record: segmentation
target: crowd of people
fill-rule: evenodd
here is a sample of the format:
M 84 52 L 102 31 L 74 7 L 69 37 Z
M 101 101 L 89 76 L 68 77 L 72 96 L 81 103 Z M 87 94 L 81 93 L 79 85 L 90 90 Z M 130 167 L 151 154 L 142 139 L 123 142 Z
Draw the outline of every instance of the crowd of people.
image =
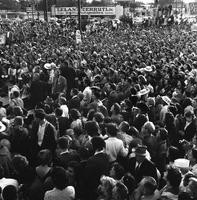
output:
M 2 200 L 141 200 L 197 200 L 197 52 L 196 45 L 197 33 L 184 28 L 184 25 L 174 25 L 165 27 L 138 27 L 132 28 L 126 24 L 120 23 L 115 29 L 111 22 L 107 21 L 96 25 L 81 34 L 81 42 L 76 42 L 76 23 L 72 21 L 61 23 L 36 21 L 32 22 L 27 20 L 19 22 L 1 22 L 1 33 L 9 32 L 9 37 L 5 45 L 0 46 L 0 80 L 2 89 L 8 83 L 12 85 L 9 94 L 9 101 L 7 107 L 0 101 L 0 191 Z M 28 95 L 28 107 L 22 96 L 24 90 Z

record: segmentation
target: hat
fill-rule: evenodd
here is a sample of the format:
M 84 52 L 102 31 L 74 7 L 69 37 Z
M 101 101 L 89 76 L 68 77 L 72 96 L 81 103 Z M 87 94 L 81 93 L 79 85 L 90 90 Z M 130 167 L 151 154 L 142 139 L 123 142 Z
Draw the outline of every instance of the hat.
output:
M 174 162 L 174 166 L 180 168 L 185 168 L 183 169 L 188 168 L 189 168 L 190 162 L 190 160 L 182 158 L 178 158 L 180 159 L 176 159 Z
M 145 89 L 143 89 L 138 92 L 137 95 L 142 96 L 143 96 L 149 93 L 151 91 L 147 88 Z
M 50 70 L 52 66 L 51 65 L 50 63 L 45 63 L 44 66 L 45 69 Z
M 171 103 L 171 99 L 167 96 L 163 96 L 161 97 L 164 102 L 168 105 Z
M 0 132 L 4 132 L 6 130 L 6 126 L 0 121 Z
M 139 145 L 138 145 L 135 151 L 135 154 L 141 156 L 146 156 L 146 154 L 147 146 Z
M 152 72 L 153 70 L 151 66 L 146 66 L 144 69 L 144 71 L 148 72 Z

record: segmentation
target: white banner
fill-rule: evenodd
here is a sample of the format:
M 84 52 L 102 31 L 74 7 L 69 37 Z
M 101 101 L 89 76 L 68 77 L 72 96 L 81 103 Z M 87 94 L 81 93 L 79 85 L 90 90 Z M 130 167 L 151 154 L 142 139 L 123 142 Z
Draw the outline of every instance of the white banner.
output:
M 84 7 L 82 8 L 81 9 L 81 15 L 115 15 L 115 7 Z M 77 7 L 55 7 L 54 12 L 55 12 L 54 15 L 78 15 L 78 11 Z
M 192 32 L 197 31 L 197 24 L 193 24 L 191 27 L 191 31 L 194 31 Z
M 6 42 L 6 34 L 1 34 L 0 37 L 0 45 L 4 45 Z

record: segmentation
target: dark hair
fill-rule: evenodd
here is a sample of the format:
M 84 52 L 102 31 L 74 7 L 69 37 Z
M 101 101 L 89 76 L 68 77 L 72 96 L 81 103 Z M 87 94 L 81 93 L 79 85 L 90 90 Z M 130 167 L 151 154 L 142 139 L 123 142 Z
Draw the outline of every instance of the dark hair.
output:
M 45 113 L 43 109 L 38 109 L 36 110 L 35 111 L 35 117 L 41 119 L 39 120 L 43 120 L 45 117 Z
M 79 111 L 76 109 L 71 109 L 70 111 L 70 115 L 73 120 L 75 120 L 79 119 L 80 115 Z
M 87 120 L 89 121 L 93 120 L 93 118 L 95 114 L 95 110 L 94 109 L 90 109 L 87 114 Z
M 63 112 L 64 111 L 60 108 L 56 108 L 55 111 L 56 116 L 58 117 L 62 116 Z
M 52 180 L 54 185 L 57 189 L 62 190 L 66 188 L 68 184 L 68 179 L 66 171 L 63 167 L 55 167 L 52 169 L 51 176 Z
M 178 196 L 178 200 L 192 200 L 192 199 L 189 193 L 187 192 L 180 192 Z
M 102 123 L 104 120 L 104 115 L 100 112 L 96 112 L 94 115 L 95 120 L 99 123 Z
M 7 185 L 3 190 L 2 192 L 2 196 L 4 200 L 17 200 L 17 190 L 15 186 L 11 185 Z
M 111 136 L 116 136 L 118 131 L 117 127 L 115 123 L 109 123 L 105 126 L 107 127 L 107 133 Z
M 169 161 L 173 161 L 172 162 L 180 157 L 180 153 L 178 148 L 173 146 L 170 146 L 168 152 L 169 150 L 169 154 L 168 157 Z
M 63 137 L 65 136 L 61 137 L 60 137 L 57 142 L 57 143 L 61 149 L 68 149 L 69 145 L 69 141 L 68 137 Z
M 123 169 L 123 165 L 122 167 L 118 162 L 115 162 L 112 166 L 113 169 L 114 167 L 115 174 L 115 178 L 118 180 L 120 180 L 123 176 L 125 172 L 124 167 Z
M 124 184 L 125 184 L 129 191 L 129 194 L 133 193 L 134 189 L 135 190 L 137 183 L 136 185 L 136 181 L 134 177 L 134 176 L 129 173 L 127 173 L 123 176 L 122 180 Z
M 99 126 L 97 122 L 93 121 L 87 121 L 85 124 L 84 128 L 88 135 L 93 136 L 91 137 L 96 136 L 100 135 L 98 134 L 99 130 Z
M 14 97 L 17 98 L 21 95 L 20 94 L 18 91 L 14 91 L 13 94 Z
M 192 151 L 192 155 L 197 161 L 197 148 L 193 148 Z
M 166 177 L 168 181 L 172 187 L 179 187 L 180 183 L 181 183 L 182 177 L 180 170 L 177 170 L 179 169 L 171 166 L 167 169 L 167 175 Z
M 97 151 L 101 151 L 104 147 L 105 148 L 106 145 L 104 139 L 100 138 L 102 137 L 96 136 L 92 138 L 91 141 L 93 148 L 94 151 L 99 150 Z
M 52 155 L 51 151 L 47 149 L 45 149 L 41 150 L 38 154 L 38 156 L 39 164 L 45 166 L 43 165 L 48 165 L 49 166 L 51 164 L 52 160 Z
M 153 177 L 147 177 L 145 178 L 146 180 L 144 184 L 144 186 L 148 191 L 147 195 L 151 195 L 154 194 L 155 191 L 157 187 L 157 183 Z

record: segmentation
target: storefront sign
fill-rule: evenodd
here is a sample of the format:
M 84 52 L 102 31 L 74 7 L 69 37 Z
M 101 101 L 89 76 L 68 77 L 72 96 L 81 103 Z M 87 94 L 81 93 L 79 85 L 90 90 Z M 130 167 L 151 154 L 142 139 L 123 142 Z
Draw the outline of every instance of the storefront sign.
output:
M 81 9 L 81 15 L 115 15 L 115 7 L 84 7 L 82 8 Z M 77 7 L 55 7 L 54 12 L 56 12 L 52 14 L 57 15 L 68 15 L 66 16 L 73 15 L 78 15 L 78 11 Z

